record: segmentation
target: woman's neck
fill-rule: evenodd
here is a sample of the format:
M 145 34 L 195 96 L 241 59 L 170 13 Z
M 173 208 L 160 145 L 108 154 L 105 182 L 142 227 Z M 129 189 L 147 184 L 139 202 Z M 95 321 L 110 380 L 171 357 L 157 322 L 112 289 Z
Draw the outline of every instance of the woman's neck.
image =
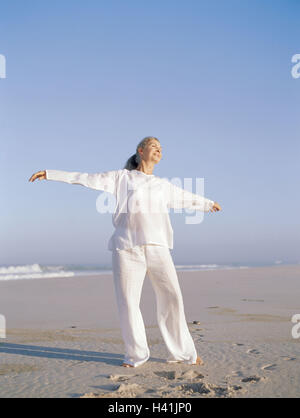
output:
M 141 161 L 141 162 L 137 168 L 136 169 L 136 170 L 144 172 L 144 173 L 149 175 L 153 174 L 154 163 L 146 163 L 145 161 Z

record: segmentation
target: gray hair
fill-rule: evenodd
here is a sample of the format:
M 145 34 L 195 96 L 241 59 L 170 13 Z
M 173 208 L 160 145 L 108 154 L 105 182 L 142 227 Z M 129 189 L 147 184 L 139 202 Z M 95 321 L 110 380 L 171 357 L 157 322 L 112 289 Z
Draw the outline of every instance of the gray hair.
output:
M 151 136 L 147 136 L 140 141 L 136 148 L 136 153 L 131 156 L 127 161 L 123 169 L 132 170 L 136 169 L 139 165 L 141 161 L 141 157 L 138 151 L 139 147 L 140 148 L 144 149 L 148 142 L 153 139 L 157 140 L 159 143 L 159 140 L 155 137 Z

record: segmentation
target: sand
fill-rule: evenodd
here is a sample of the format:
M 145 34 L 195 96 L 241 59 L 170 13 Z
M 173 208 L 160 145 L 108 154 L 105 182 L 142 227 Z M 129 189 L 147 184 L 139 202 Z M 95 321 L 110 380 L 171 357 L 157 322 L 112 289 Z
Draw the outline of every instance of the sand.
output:
M 267 397 L 300 397 L 300 338 L 292 337 L 292 315 L 300 313 L 299 288 L 300 266 L 280 266 L 218 271 L 177 272 L 183 295 L 187 321 L 198 352 L 205 364 L 201 366 L 166 363 L 167 351 L 156 322 L 155 297 L 149 280 L 146 276 L 142 296 L 141 305 L 151 356 L 148 362 L 139 367 L 127 369 L 121 366 L 124 352 L 124 346 L 119 326 L 112 275 L 24 280 L 0 282 L 0 313 L 6 317 L 7 332 L 6 339 L 0 339 L 0 398 L 33 397 L 79 397 L 120 398 Z

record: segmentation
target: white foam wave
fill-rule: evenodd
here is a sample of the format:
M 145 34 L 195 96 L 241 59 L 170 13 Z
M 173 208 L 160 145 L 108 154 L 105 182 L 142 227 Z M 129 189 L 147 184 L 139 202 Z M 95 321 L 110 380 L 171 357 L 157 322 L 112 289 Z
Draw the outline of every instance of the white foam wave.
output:
M 6 280 L 29 279 L 35 279 L 57 277 L 70 277 L 75 275 L 75 273 L 71 271 L 67 271 L 63 270 L 63 266 L 47 266 L 43 267 L 36 263 L 35 264 L 29 265 L 10 266 L 6 267 L 0 267 L 0 280 Z

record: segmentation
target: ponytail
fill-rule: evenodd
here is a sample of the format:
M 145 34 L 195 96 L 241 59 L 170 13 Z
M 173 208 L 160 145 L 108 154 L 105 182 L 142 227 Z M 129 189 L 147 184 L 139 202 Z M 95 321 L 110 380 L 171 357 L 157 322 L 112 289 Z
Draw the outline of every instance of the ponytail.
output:
M 136 154 L 133 154 L 127 161 L 124 167 L 124 169 L 131 170 L 133 170 L 137 168 L 138 166 L 137 157 L 136 159 Z

